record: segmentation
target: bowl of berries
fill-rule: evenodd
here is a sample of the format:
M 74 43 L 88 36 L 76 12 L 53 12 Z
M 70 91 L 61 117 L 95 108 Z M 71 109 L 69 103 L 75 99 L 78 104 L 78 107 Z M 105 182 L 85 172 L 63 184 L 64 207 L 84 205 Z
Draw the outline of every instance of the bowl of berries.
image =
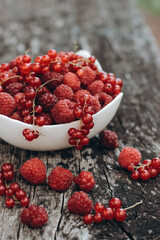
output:
M 114 116 L 121 102 L 123 95 L 121 91 L 123 83 L 120 78 L 116 78 L 113 73 L 107 73 L 103 71 L 98 60 L 87 51 L 81 50 L 76 53 L 72 52 L 61 52 L 57 53 L 56 50 L 50 49 L 46 55 L 36 57 L 35 61 L 31 63 L 31 57 L 27 54 L 18 56 L 9 63 L 3 63 L 0 67 L 0 138 L 9 143 L 17 147 L 28 150 L 43 151 L 47 151 L 63 149 L 73 146 L 79 150 L 89 143 L 89 139 L 99 133 L 107 126 Z

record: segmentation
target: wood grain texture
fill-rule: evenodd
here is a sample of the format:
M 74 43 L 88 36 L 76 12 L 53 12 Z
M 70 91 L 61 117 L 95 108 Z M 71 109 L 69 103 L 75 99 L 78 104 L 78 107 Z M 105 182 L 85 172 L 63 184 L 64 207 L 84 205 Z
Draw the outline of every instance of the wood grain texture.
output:
M 127 220 L 121 224 L 113 221 L 87 226 L 82 223 L 80 217 L 69 213 L 67 209 L 67 200 L 75 190 L 74 185 L 64 193 L 59 193 L 52 191 L 45 185 L 34 187 L 23 180 L 17 172 L 16 177 L 31 198 L 31 202 L 46 207 L 49 217 L 48 224 L 41 229 L 33 230 L 22 224 L 19 219 L 21 208 L 15 207 L 11 210 L 5 208 L 1 197 L 0 206 L 0 240 L 33 240 L 37 239 L 50 240 L 91 240 L 95 239 L 124 240 L 158 240 L 160 235 L 160 211 L 159 207 L 160 191 L 159 177 L 145 182 L 131 180 L 127 171 L 122 170 L 117 163 L 118 154 L 124 146 L 133 146 L 141 151 L 143 158 L 152 158 L 160 153 L 160 135 L 160 115 L 159 111 L 160 97 L 159 91 L 160 87 L 160 54 L 150 30 L 146 25 L 133 0 L 87 0 L 64 0 L 44 1 L 0 0 L 0 50 L 1 62 L 8 61 L 17 55 L 23 53 L 26 49 L 31 48 L 33 56 L 44 54 L 51 48 L 67 51 L 72 49 L 73 41 L 78 41 L 80 48 L 91 51 L 100 61 L 104 69 L 109 72 L 113 72 L 124 80 L 124 99 L 116 116 L 108 128 L 114 130 L 119 136 L 119 147 L 113 151 L 108 151 L 100 148 L 97 136 L 91 140 L 89 146 L 80 152 L 73 149 L 53 152 L 35 152 L 20 150 L 0 140 L 0 160 L 1 164 L 6 161 L 14 164 L 15 168 L 19 168 L 25 161 L 33 157 L 39 157 L 46 165 L 48 175 L 52 168 L 58 165 L 68 168 L 76 175 L 82 170 L 88 170 L 92 172 L 96 181 L 96 185 L 90 196 L 94 203 L 101 201 L 106 205 L 112 196 L 120 197 L 125 208 L 143 199 L 143 204 L 128 212 Z

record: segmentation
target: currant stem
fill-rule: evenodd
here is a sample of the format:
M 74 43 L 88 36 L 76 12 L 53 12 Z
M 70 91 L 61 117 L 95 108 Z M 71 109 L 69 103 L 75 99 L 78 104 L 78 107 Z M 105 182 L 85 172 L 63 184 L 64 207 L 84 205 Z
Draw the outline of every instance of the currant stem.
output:
M 22 76 L 16 75 L 14 76 L 12 76 L 8 78 L 7 79 L 0 83 L 0 86 L 7 81 L 11 79 L 20 77 Z
M 143 203 L 142 199 L 140 202 L 135 203 L 135 204 L 124 209 L 124 210 L 128 210 L 137 206 L 138 205 Z
M 25 51 L 25 55 L 27 55 L 31 50 L 32 49 L 28 49 Z

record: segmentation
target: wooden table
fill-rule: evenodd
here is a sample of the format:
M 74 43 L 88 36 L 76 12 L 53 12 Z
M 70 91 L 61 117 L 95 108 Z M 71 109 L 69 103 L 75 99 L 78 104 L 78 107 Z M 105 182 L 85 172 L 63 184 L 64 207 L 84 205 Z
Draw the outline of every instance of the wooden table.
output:
M 34 187 L 23 180 L 20 175 L 16 173 L 16 178 L 30 196 L 31 202 L 46 207 L 49 217 L 48 224 L 41 229 L 33 230 L 22 224 L 19 218 L 21 208 L 15 207 L 11 210 L 6 208 L 1 197 L 0 204 L 0 240 L 14 239 L 21 240 L 39 239 L 48 240 L 81 240 L 104 239 L 156 240 L 160 239 L 160 190 L 159 176 L 146 182 L 131 180 L 128 172 L 120 168 L 117 161 L 119 153 L 125 146 L 131 146 L 137 148 L 143 154 L 143 159 L 156 157 L 160 152 L 160 146 L 159 142 L 160 136 L 160 114 L 159 110 L 160 98 L 160 54 L 151 32 L 137 8 L 134 0 L 75 0 L 66 0 L 24 1 L 20 0 L 8 1 L 0 0 L 0 46 L 1 62 L 8 61 L 19 54 L 23 54 L 26 49 L 31 48 L 33 56 L 44 54 L 51 48 L 67 51 L 72 49 L 73 41 L 77 41 L 81 49 L 87 49 L 98 58 L 106 71 L 113 72 L 124 80 L 124 99 L 116 116 L 108 128 L 116 132 L 119 137 L 119 147 L 113 151 L 102 150 L 99 146 L 98 137 L 94 137 L 83 151 L 76 151 L 72 148 L 61 151 L 51 152 L 37 152 L 25 151 L 14 147 L 0 140 L 0 156 L 1 164 L 6 161 L 14 164 L 15 168 L 19 168 L 25 161 L 33 157 L 39 157 L 46 165 L 48 175 L 51 169 L 59 165 L 69 169 L 76 175 L 82 170 L 88 170 L 92 172 L 96 181 L 96 185 L 90 196 L 95 204 L 100 201 L 106 205 L 111 197 L 116 196 L 121 198 L 124 207 L 129 206 L 143 199 L 143 204 L 133 209 L 128 212 L 127 220 L 122 223 L 111 221 L 85 226 L 81 221 L 80 217 L 69 213 L 67 209 L 67 200 L 75 190 L 74 185 L 64 193 L 58 193 L 49 189 L 47 185 Z

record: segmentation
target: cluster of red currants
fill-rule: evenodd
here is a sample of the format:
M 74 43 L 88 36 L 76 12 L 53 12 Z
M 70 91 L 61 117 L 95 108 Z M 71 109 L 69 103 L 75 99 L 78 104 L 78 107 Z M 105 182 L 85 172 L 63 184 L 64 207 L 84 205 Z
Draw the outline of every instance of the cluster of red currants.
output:
M 70 136 L 69 141 L 68 139 L 70 145 L 74 145 L 77 150 L 81 150 L 83 147 L 89 143 L 89 139 L 87 136 L 92 128 L 94 127 L 93 117 L 92 116 L 94 112 L 91 106 L 89 106 L 89 96 L 87 95 L 81 95 L 79 99 L 79 103 L 76 103 L 74 110 L 74 114 L 76 118 L 81 120 L 80 124 L 82 125 L 79 130 L 78 130 L 74 128 L 70 128 L 68 131 L 68 135 Z
M 12 208 L 15 204 L 19 204 L 24 207 L 29 206 L 30 201 L 28 197 L 26 195 L 25 191 L 22 190 L 17 182 L 12 182 L 9 187 L 7 183 L 8 181 L 12 181 L 14 177 L 14 172 L 13 165 L 9 163 L 5 163 L 1 166 L 0 177 L 0 196 L 1 196 L 5 195 L 7 197 L 5 201 L 5 205 L 9 208 Z
M 160 171 L 160 158 L 153 158 L 152 160 L 148 159 L 144 160 L 139 166 L 135 166 L 131 163 L 130 165 L 129 163 L 128 170 L 133 172 L 131 176 L 133 180 L 137 180 L 140 179 L 144 181 L 147 181 L 148 179 L 156 177 Z
M 95 223 L 100 223 L 104 220 L 110 220 L 114 219 L 119 222 L 121 222 L 125 220 L 127 216 L 126 211 L 127 210 L 132 208 L 142 203 L 142 201 L 139 202 L 131 206 L 124 209 L 121 206 L 121 201 L 119 198 L 113 197 L 115 198 L 110 199 L 109 203 L 109 207 L 105 208 L 105 206 L 101 203 L 96 203 L 94 207 L 95 213 L 94 215 L 90 214 L 85 215 L 83 218 L 83 222 L 86 224 L 90 224 L 94 222 Z
M 40 133 L 36 130 L 31 130 L 27 128 L 25 129 L 24 129 L 22 133 L 23 133 L 23 135 L 27 141 L 31 141 L 39 137 Z

